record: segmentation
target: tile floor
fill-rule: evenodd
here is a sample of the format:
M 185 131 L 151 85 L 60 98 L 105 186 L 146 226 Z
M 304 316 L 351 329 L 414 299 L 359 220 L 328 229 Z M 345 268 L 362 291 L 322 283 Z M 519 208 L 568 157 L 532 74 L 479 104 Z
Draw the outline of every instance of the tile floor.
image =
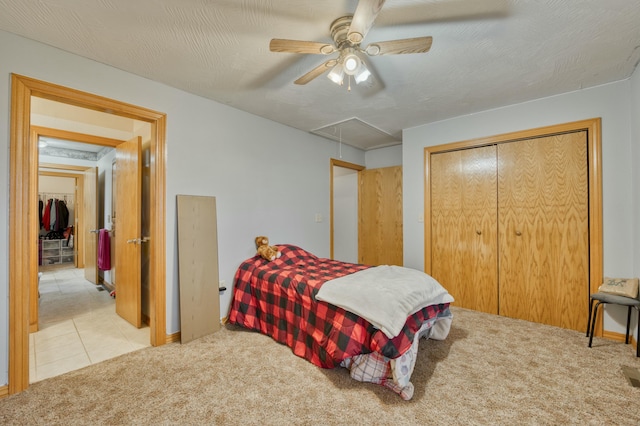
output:
M 43 275 L 40 279 L 39 322 L 39 331 L 31 334 L 29 343 L 30 355 L 30 382 L 32 383 L 71 371 L 149 346 L 149 328 L 145 326 L 139 330 L 115 314 L 115 299 L 111 298 L 108 291 L 99 291 L 99 287 L 84 279 L 84 270 L 75 268 L 43 270 Z

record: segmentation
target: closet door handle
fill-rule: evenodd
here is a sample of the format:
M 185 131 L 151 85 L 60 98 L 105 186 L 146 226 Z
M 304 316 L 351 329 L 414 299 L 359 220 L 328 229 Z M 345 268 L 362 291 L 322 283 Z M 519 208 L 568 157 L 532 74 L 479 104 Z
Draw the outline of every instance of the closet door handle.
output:
M 476 230 L 476 234 L 479 235 L 483 234 L 482 233 L 482 231 L 480 230 Z
M 93 233 L 98 234 L 99 233 L 99 229 L 94 229 L 96 230 L 89 230 L 90 233 Z
M 517 231 L 514 233 L 518 236 L 521 236 L 522 235 L 521 231 Z

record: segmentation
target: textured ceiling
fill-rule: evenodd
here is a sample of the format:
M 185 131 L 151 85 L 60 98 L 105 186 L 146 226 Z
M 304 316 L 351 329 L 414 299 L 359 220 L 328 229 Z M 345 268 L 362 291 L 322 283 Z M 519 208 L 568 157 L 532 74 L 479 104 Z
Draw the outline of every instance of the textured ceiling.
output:
M 402 129 L 431 122 L 629 78 L 640 59 L 640 0 L 387 0 L 362 45 L 379 41 L 432 35 L 433 43 L 430 53 L 371 57 L 367 59 L 374 76 L 371 84 L 352 86 L 351 92 L 322 76 L 303 86 L 292 82 L 326 60 L 326 56 L 269 52 L 271 37 L 332 43 L 328 27 L 335 18 L 355 12 L 357 0 L 311 1 L 307 0 L 0 0 L 0 29 L 14 33 L 246 111 L 309 132 L 323 128 L 339 134 L 343 142 L 366 149 L 401 142 Z M 371 130 L 388 135 L 386 139 L 370 138 Z

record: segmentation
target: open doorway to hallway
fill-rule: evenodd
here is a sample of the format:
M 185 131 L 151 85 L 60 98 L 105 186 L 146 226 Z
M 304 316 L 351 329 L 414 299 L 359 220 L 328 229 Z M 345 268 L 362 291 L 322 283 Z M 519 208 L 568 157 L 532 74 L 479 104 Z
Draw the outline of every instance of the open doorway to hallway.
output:
M 101 229 L 107 232 L 100 235 L 109 239 L 115 234 L 114 210 L 116 195 L 113 183 L 115 179 L 115 149 L 109 146 L 78 141 L 107 143 L 119 141 L 104 140 L 104 134 L 120 138 L 123 131 L 131 132 L 136 126 L 133 120 L 125 118 L 116 120 L 94 111 L 86 112 L 74 107 L 47 100 L 32 99 L 32 125 L 38 137 L 39 170 L 37 187 L 40 209 L 38 278 L 37 305 L 31 308 L 32 323 L 29 341 L 29 379 L 31 383 L 81 368 L 131 351 L 150 346 L 148 322 L 139 329 L 117 316 L 115 298 L 115 266 L 111 249 L 100 253 L 95 246 L 99 241 L 94 237 Z M 52 116 L 65 119 L 64 129 L 51 129 L 33 124 L 55 125 L 46 119 Z M 95 136 L 67 130 L 91 125 Z M 96 170 L 90 174 L 95 177 L 90 180 L 84 172 L 89 169 Z M 137 271 L 138 276 L 149 275 L 144 271 Z M 61 139 L 67 135 L 74 140 Z
M 10 171 L 9 203 L 12 207 L 9 217 L 9 348 L 8 394 L 14 394 L 29 388 L 29 348 L 30 312 L 37 300 L 31 293 L 37 287 L 38 269 L 37 224 L 38 206 L 37 189 L 38 159 L 31 126 L 31 103 L 34 98 L 50 100 L 108 114 L 114 117 L 127 117 L 146 123 L 150 126 L 148 156 L 145 160 L 149 165 L 148 179 L 150 196 L 148 214 L 150 237 L 146 239 L 149 252 L 148 270 L 150 291 L 149 314 L 150 343 L 154 346 L 166 344 L 166 231 L 165 227 L 166 167 L 166 114 L 88 93 L 19 75 L 11 74 L 11 100 Z M 136 241 L 143 237 L 139 235 L 122 239 L 132 238 Z

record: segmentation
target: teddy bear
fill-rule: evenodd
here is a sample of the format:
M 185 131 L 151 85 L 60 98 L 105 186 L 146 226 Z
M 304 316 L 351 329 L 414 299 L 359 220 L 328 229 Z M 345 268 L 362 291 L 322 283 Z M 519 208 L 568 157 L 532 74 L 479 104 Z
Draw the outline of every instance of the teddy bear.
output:
M 257 250 L 257 254 L 264 258 L 265 260 L 270 261 L 280 257 L 281 253 L 277 247 L 269 245 L 269 239 L 265 236 L 257 236 L 255 240 Z

